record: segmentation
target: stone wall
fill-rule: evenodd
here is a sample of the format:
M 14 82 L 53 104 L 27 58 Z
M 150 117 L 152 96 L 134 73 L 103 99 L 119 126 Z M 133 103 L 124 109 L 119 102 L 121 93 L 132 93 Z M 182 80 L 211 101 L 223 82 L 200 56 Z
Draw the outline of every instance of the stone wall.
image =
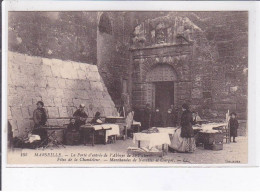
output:
M 98 16 L 99 26 L 97 32 L 97 64 L 104 81 L 113 100 L 117 106 L 127 105 L 122 97 L 123 90 L 123 80 L 127 81 L 128 91 L 129 91 L 128 95 L 132 92 L 130 91 L 131 79 L 131 70 L 130 55 L 129 51 L 130 43 L 131 30 L 129 30 L 131 27 L 130 16 L 128 12 L 99 12 L 99 18 Z M 100 30 L 100 18 L 105 17 L 106 17 L 111 26 L 111 31 L 108 33 Z M 129 96 L 128 99 L 132 99 Z
M 26 55 L 8 51 L 8 119 L 11 123 L 16 136 L 20 136 L 24 134 L 27 129 L 31 129 L 33 126 L 32 118 L 34 109 L 36 108 L 36 102 L 40 100 L 44 102 L 45 106 L 48 111 L 50 119 L 47 121 L 52 125 L 62 125 L 68 122 L 68 119 L 55 119 L 53 118 L 66 117 L 71 117 L 78 106 L 83 102 L 86 106 L 86 111 L 90 117 L 93 117 L 96 111 L 100 111 L 102 116 L 116 115 L 117 113 L 115 106 L 111 98 L 99 73 L 97 66 L 84 63 L 80 63 L 71 61 L 64 61 L 57 59 L 51 59 Z
M 133 32 L 134 36 L 133 41 L 133 45 L 139 49 L 140 53 L 137 60 L 135 55 L 134 58 L 133 67 L 138 69 L 139 60 L 145 62 L 149 56 L 158 57 L 160 61 L 163 61 L 163 56 L 170 49 L 169 44 L 174 43 L 180 44 L 174 38 L 177 34 L 178 29 L 190 29 L 185 27 L 185 21 L 189 21 L 201 30 L 196 32 L 193 30 L 190 35 L 194 41 L 192 45 L 192 58 L 183 70 L 177 71 L 177 74 L 185 73 L 185 71 L 189 72 L 189 82 L 180 85 L 179 89 L 187 87 L 185 85 L 189 84 L 185 94 L 177 94 L 183 99 L 179 102 L 178 107 L 184 101 L 190 104 L 192 109 L 198 111 L 203 117 L 216 118 L 224 118 L 227 110 L 238 112 L 238 119 L 247 119 L 247 90 L 248 84 L 247 80 L 248 58 L 248 16 L 247 12 L 160 12 L 157 17 L 152 17 L 151 12 L 139 12 L 134 16 L 140 21 L 134 24 Z M 145 94 L 138 91 L 141 87 L 137 86 L 137 92 L 133 88 L 133 99 L 141 99 L 145 102 Z M 171 65 L 171 60 L 167 61 L 169 56 L 173 57 L 180 55 L 174 51 L 166 55 L 166 62 Z M 170 35 L 161 40 L 156 40 L 156 30 L 159 35 L 165 34 Z M 176 20 L 171 18 L 185 18 L 177 24 Z M 151 52 L 147 55 L 148 50 L 157 50 L 153 46 L 159 47 L 156 52 Z M 185 66 L 185 63 L 180 62 L 180 67 Z M 154 22 L 157 26 L 153 32 Z M 139 67 L 141 71 L 137 71 L 141 77 L 142 71 Z M 150 61 L 147 66 L 151 66 Z

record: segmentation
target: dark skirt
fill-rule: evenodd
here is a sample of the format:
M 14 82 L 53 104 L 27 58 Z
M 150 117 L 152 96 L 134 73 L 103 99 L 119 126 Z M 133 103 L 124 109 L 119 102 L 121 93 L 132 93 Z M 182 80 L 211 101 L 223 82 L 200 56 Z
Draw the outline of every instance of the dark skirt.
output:
M 233 137 L 237 137 L 237 129 L 232 129 L 231 127 L 230 132 L 230 136 Z

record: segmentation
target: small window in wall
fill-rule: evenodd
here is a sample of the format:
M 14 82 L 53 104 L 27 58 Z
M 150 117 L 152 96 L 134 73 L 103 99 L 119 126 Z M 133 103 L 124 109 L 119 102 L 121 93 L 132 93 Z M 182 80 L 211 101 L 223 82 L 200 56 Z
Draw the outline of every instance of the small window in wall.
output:
M 112 28 L 111 23 L 109 17 L 107 13 L 103 13 L 100 18 L 99 25 L 99 31 L 102 33 L 112 34 Z

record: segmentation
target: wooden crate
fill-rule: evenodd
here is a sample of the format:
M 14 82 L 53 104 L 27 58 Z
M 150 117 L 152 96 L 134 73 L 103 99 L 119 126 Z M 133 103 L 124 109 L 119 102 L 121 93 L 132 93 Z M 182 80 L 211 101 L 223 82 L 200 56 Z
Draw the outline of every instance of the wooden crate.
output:
M 223 143 L 224 134 L 222 133 L 211 133 L 199 132 L 199 141 L 204 144 L 210 144 L 208 145 L 215 144 Z

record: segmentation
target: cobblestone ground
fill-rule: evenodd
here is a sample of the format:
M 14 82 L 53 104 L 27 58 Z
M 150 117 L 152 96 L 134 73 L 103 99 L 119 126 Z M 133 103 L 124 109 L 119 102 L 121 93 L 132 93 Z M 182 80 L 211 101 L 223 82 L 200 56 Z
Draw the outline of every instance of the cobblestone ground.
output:
M 225 164 L 230 163 L 243 164 L 247 164 L 247 158 L 248 138 L 244 136 L 237 137 L 237 143 L 224 144 L 224 149 L 217 151 L 210 150 L 206 150 L 202 147 L 197 147 L 194 153 L 174 153 L 170 152 L 166 155 L 162 157 L 165 160 L 171 160 L 171 164 Z M 74 154 L 83 153 L 87 153 L 102 154 L 107 153 L 108 155 L 113 154 L 122 154 L 127 155 L 127 148 L 130 146 L 136 146 L 131 138 L 126 140 L 117 140 L 115 144 L 100 145 L 96 145 L 92 147 L 91 145 L 83 146 L 85 145 L 75 146 L 66 146 L 66 148 L 52 148 L 54 149 L 49 148 L 44 150 L 38 149 L 40 150 L 24 149 L 14 149 L 14 151 L 9 153 L 9 157 L 16 161 L 20 160 L 21 153 L 28 153 L 28 155 L 34 155 L 35 152 L 42 153 L 49 153 L 51 152 L 54 153 L 56 152 L 64 154 L 76 153 Z M 155 159 L 156 157 L 149 156 L 148 159 Z M 24 163 L 30 162 L 30 161 Z

